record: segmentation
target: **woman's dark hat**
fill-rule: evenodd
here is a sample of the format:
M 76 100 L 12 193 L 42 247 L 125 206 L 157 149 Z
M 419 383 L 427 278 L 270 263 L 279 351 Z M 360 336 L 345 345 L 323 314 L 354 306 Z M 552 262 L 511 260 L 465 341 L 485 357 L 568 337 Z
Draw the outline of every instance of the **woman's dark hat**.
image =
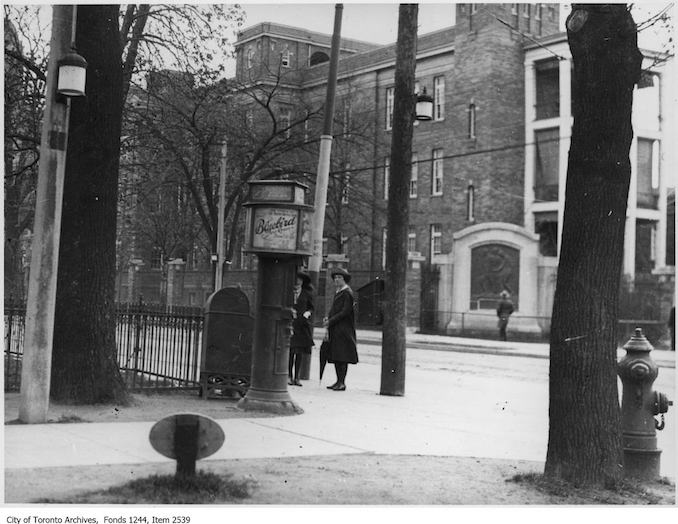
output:
M 310 275 L 302 271 L 298 271 L 296 276 L 302 280 L 302 286 L 307 286 L 311 283 L 311 279 Z
M 333 268 L 331 273 L 331 277 L 334 278 L 335 275 L 339 275 L 343 276 L 344 280 L 347 284 L 351 281 L 351 276 L 348 271 L 343 268 L 339 267 L 335 267 L 337 268 Z

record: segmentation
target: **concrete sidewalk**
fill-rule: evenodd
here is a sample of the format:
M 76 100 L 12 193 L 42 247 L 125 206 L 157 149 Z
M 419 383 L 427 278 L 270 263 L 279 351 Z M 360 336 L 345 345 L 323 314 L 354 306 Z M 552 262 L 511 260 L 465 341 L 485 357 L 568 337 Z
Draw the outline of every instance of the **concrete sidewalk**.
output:
M 225 446 L 206 460 L 211 460 L 365 453 L 451 456 L 540 461 L 545 459 L 548 431 L 548 345 L 488 341 L 413 334 L 408 336 L 408 361 L 406 395 L 402 397 L 380 396 L 380 333 L 359 331 L 360 365 L 349 367 L 346 392 L 336 392 L 325 389 L 334 379 L 334 370 L 329 365 L 322 383 L 318 379 L 318 358 L 312 358 L 311 379 L 303 382 L 303 387 L 289 387 L 291 396 L 304 410 L 303 415 L 260 418 L 226 418 L 218 420 L 226 436 Z M 155 421 L 137 422 L 19 425 L 5 425 L 4 430 L 5 470 L 16 475 L 23 468 L 174 462 L 153 450 L 147 437 Z M 662 456 L 662 475 L 675 478 L 675 416 L 669 413 L 666 430 L 658 433 L 659 447 L 665 450 Z M 652 356 L 664 367 L 675 367 L 674 352 L 655 351 Z M 515 365 L 488 359 L 489 354 L 530 356 L 534 359 L 516 359 Z M 665 389 L 670 398 L 675 398 L 675 383 L 672 391 Z M 317 342 L 322 338 L 322 330 L 315 332 Z M 440 351 L 417 348 L 420 344 Z
M 508 355 L 549 359 L 549 343 L 516 342 L 512 341 L 506 342 L 495 340 L 468 338 L 408 332 L 406 336 L 408 349 L 421 349 L 502 355 Z M 675 368 L 675 351 L 661 350 L 654 349 L 650 354 L 659 367 Z M 356 330 L 357 338 L 360 343 L 364 344 L 381 345 L 382 337 L 381 331 L 373 330 Z M 315 339 L 322 339 L 325 333 L 324 328 L 314 328 L 314 335 Z M 627 353 L 620 347 L 617 352 L 618 360 L 624 357 Z

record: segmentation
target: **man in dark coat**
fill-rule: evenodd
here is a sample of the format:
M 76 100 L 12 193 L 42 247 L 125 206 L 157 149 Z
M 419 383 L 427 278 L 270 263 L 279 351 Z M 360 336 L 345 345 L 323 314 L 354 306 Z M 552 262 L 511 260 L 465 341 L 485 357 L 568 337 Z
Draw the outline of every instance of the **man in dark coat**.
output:
M 350 274 L 344 268 L 334 268 L 331 274 L 336 290 L 332 305 L 328 314 L 323 323 L 328 330 L 330 351 L 329 353 L 328 362 L 334 363 L 337 377 L 336 383 L 327 388 L 336 391 L 342 391 L 346 390 L 345 379 L 349 364 L 356 364 L 358 360 L 355 325 L 355 302 L 353 293 L 348 284 L 351 278 Z
M 311 318 L 314 310 L 313 299 L 313 289 L 310 276 L 303 272 L 298 272 L 296 279 L 296 283 L 294 287 L 294 296 L 292 330 L 292 335 L 290 341 L 289 376 L 288 385 L 303 386 L 299 380 L 299 374 L 304 353 L 310 355 L 314 344 L 312 332 Z
M 496 312 L 499 319 L 498 321 L 499 335 L 502 341 L 507 341 L 507 328 L 509 316 L 513 313 L 514 309 L 513 303 L 510 299 L 509 293 L 505 290 L 503 290 L 500 295 L 500 300 Z

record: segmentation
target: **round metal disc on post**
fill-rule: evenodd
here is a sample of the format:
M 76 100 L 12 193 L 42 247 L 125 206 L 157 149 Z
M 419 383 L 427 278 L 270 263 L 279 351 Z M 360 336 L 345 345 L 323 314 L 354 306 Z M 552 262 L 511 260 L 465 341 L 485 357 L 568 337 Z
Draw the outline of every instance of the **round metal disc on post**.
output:
M 194 424 L 198 426 L 196 434 L 196 459 L 201 459 L 210 456 L 220 449 L 226 439 L 222 428 L 214 419 L 200 414 L 190 413 L 178 413 L 166 417 L 155 423 L 149 434 L 149 440 L 153 448 L 159 453 L 168 458 L 177 459 L 175 436 L 177 431 L 177 427 L 183 424 Z

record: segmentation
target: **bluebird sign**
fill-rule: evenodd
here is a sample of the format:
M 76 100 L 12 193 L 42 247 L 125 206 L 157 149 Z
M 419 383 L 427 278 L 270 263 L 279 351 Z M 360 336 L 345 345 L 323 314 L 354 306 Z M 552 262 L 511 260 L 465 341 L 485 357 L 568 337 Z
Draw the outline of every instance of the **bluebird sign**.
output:
M 304 203 L 307 186 L 295 181 L 254 181 L 250 184 L 248 199 L 244 206 L 247 210 L 247 226 L 245 251 L 258 254 L 265 253 L 307 256 L 311 254 L 311 224 L 313 207 Z

